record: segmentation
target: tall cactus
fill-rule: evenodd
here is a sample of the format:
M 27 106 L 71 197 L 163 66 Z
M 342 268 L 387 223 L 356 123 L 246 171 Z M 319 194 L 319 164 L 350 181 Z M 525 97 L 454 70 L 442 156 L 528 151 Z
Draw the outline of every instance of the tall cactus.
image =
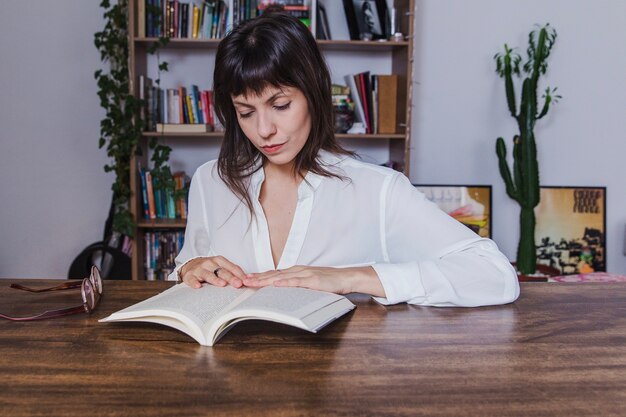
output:
M 516 119 L 520 133 L 513 138 L 513 176 L 510 171 L 506 158 L 507 151 L 503 138 L 499 137 L 496 142 L 496 151 L 499 163 L 499 171 L 505 183 L 507 195 L 518 202 L 521 208 L 520 217 L 520 239 L 517 254 L 517 266 L 520 273 L 529 274 L 536 271 L 535 220 L 534 209 L 538 204 L 540 198 L 539 189 L 539 174 L 534 129 L 536 121 L 542 118 L 548 113 L 551 103 L 556 103 L 561 96 L 555 95 L 556 89 L 546 88 L 542 97 L 545 101 L 540 112 L 537 103 L 537 89 L 540 76 L 546 73 L 548 57 L 557 35 L 553 28 L 547 24 L 542 27 L 538 27 L 529 34 L 528 57 L 522 68 L 525 75 L 522 85 L 521 99 L 518 113 L 513 79 L 513 75 L 521 77 L 520 65 L 522 57 L 505 44 L 503 53 L 499 53 L 494 56 L 496 63 L 496 72 L 504 79 L 508 107 L 512 117 Z

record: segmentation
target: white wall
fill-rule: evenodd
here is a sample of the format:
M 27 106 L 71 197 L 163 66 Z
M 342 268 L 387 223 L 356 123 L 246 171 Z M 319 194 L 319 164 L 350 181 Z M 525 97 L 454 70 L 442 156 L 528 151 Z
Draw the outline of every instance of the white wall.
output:
M 496 74 L 493 58 L 505 42 L 519 48 L 525 57 L 528 33 L 535 23 L 549 22 L 558 32 L 557 42 L 549 59 L 549 67 L 543 85 L 557 86 L 563 98 L 536 127 L 541 184 L 546 185 L 607 186 L 607 270 L 626 274 L 626 258 L 623 254 L 626 210 L 626 2 L 619 0 L 578 1 L 564 0 L 417 0 L 414 99 L 411 178 L 414 182 L 448 184 L 468 183 L 493 185 L 494 239 L 509 258 L 514 260 L 519 233 L 517 203 L 507 197 L 498 171 L 494 139 L 503 135 L 508 146 L 517 126 L 507 110 L 503 82 Z
M 499 134 L 509 138 L 514 132 L 514 124 L 506 111 L 502 82 L 494 72 L 492 57 L 504 42 L 525 47 L 527 33 L 534 23 L 549 21 L 559 31 L 559 41 L 552 54 L 547 82 L 557 85 L 565 98 L 537 128 L 540 164 L 544 185 L 606 185 L 608 189 L 608 269 L 626 274 L 626 258 L 621 254 L 626 213 L 624 146 L 626 95 L 626 3 L 616 0 L 590 2 L 559 0 L 417 0 L 412 181 L 426 183 L 481 183 L 494 185 L 494 238 L 507 255 L 513 259 L 517 240 L 517 205 L 506 197 L 497 169 L 493 143 Z M 100 238 L 110 201 L 112 177 L 101 171 L 107 160 L 104 151 L 97 148 L 101 115 L 93 73 L 100 65 L 99 56 L 93 44 L 93 34 L 102 28 L 102 13 L 97 1 L 71 0 L 23 0 L 6 2 L 0 15 L 0 204 L 0 277 L 65 277 L 72 259 L 84 246 Z M 178 169 L 188 163 L 173 155 L 173 164 Z M 354 72 L 348 67 L 337 72 Z
M 0 21 L 0 277 L 32 277 L 65 278 L 72 260 L 86 244 L 100 240 L 110 202 L 112 178 L 101 169 L 106 162 L 105 152 L 97 147 L 100 120 L 103 114 L 99 106 L 93 73 L 100 66 L 99 55 L 93 45 L 93 34 L 102 27 L 102 14 L 96 1 L 72 0 L 22 0 L 3 3 Z

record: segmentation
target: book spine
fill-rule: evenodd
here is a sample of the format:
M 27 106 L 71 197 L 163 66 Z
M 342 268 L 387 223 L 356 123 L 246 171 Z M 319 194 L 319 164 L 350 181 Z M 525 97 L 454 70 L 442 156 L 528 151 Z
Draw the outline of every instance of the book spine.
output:
M 212 103 L 213 97 L 213 93 L 210 89 L 206 91 L 207 103 L 208 123 L 210 124 L 212 128 L 216 128 L 215 122 L 213 101 Z
M 147 170 L 145 172 L 146 187 L 149 206 L 149 219 L 156 219 L 156 211 L 154 194 L 154 190 L 151 172 Z
M 174 24 L 173 37 L 178 38 L 180 37 L 180 29 L 179 25 L 180 21 L 179 14 L 179 9 L 180 7 L 179 0 L 174 0 Z
M 146 180 L 145 171 L 143 168 L 139 169 L 139 173 L 141 185 L 142 199 L 144 215 L 145 220 L 146 219 L 150 219 L 149 203 L 148 198 L 147 185 Z
M 365 73 L 360 73 L 356 75 L 357 79 L 357 85 L 359 89 L 359 93 L 363 107 L 365 115 L 365 119 L 366 131 L 367 133 L 371 133 L 371 122 L 366 90 L 365 81 Z
M 192 95 L 192 103 L 194 115 L 194 119 L 196 123 L 202 123 L 201 111 L 199 105 L 200 101 L 199 100 L 199 93 L 198 95 L 199 90 L 197 86 L 196 85 L 192 85 L 191 89 Z
M 167 198 L 167 217 L 170 219 L 175 219 L 176 217 L 176 212 L 175 203 L 172 191 L 168 190 L 166 194 Z
M 155 205 L 156 219 L 160 219 L 164 218 L 162 210 L 162 201 L 161 197 L 162 191 L 158 186 L 156 179 L 153 178 L 153 186 Z
M 146 34 L 146 0 L 138 0 L 137 7 L 137 17 L 136 21 L 137 29 L 136 36 L 139 38 L 145 38 Z
M 379 133 L 397 133 L 397 99 L 398 77 L 397 75 L 379 75 L 377 88 L 378 94 L 378 106 L 379 128 Z
M 185 123 L 183 107 L 184 107 L 184 88 L 179 86 L 178 91 L 178 105 L 179 117 L 179 121 L 180 125 Z
M 347 84 L 350 89 L 350 95 L 355 106 L 355 118 L 357 122 L 362 122 L 365 126 L 365 117 L 364 112 L 355 81 L 355 77 L 352 75 L 346 75 L 344 78 Z
M 216 10 L 214 13 L 213 18 L 211 34 L 211 38 L 216 38 L 218 37 L 218 33 L 217 29 L 219 21 L 219 17 L 221 13 L 222 6 L 222 2 L 218 1 L 217 3 Z
M 202 111 L 204 123 L 207 124 L 211 125 L 210 121 L 209 112 L 209 105 L 207 95 L 207 91 L 202 91 L 200 94 L 201 101 L 202 105 Z
M 191 94 L 187 94 L 185 98 L 186 98 L 187 110 L 189 118 L 189 119 L 188 123 L 193 124 L 195 123 L 194 114 L 193 104 L 192 103 Z
M 205 3 L 207 4 L 207 16 L 205 22 L 205 38 L 211 38 L 211 34 L 213 25 L 213 18 L 215 7 L 214 1 L 209 3 Z
M 194 39 L 198 38 L 198 28 L 199 12 L 198 8 L 194 5 L 192 5 L 193 10 L 192 29 L 192 36 Z

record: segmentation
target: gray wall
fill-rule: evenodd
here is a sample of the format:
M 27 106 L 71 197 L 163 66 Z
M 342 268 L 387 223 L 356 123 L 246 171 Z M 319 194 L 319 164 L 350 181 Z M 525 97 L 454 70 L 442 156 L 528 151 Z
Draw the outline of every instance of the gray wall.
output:
M 102 27 L 102 14 L 96 1 L 72 0 L 22 0 L 3 2 L 0 17 L 0 229 L 0 277 L 66 277 L 72 259 L 85 245 L 100 239 L 110 200 L 111 178 L 101 169 L 106 162 L 105 152 L 97 148 L 99 121 L 103 114 L 99 106 L 93 73 L 100 65 L 99 56 L 93 44 L 93 34 Z
M 534 23 L 549 21 L 559 31 L 559 40 L 551 59 L 547 83 L 557 86 L 565 98 L 538 127 L 540 168 L 544 185 L 606 185 L 608 189 L 608 266 L 610 271 L 626 273 L 626 258 L 621 254 L 626 216 L 625 169 L 623 165 L 626 98 L 626 3 L 616 0 L 589 2 L 523 0 L 417 0 L 412 181 L 426 183 L 481 183 L 494 185 L 494 236 L 501 249 L 513 260 L 517 238 L 517 206 L 505 196 L 493 150 L 496 136 L 511 137 L 515 126 L 507 113 L 501 81 L 494 72 L 492 57 L 504 42 L 525 47 L 527 33 Z M 65 277 L 71 260 L 85 245 L 100 239 L 109 204 L 111 177 L 101 170 L 107 159 L 104 151 L 97 148 L 101 115 L 93 73 L 101 64 L 93 43 L 93 33 L 102 28 L 102 14 L 97 1 L 71 0 L 23 0 L 5 2 L 0 20 L 0 188 L 3 197 L 0 206 L 0 277 Z M 176 169 L 188 165 L 174 155 Z M 336 74 L 353 72 L 350 65 Z
M 623 254 L 626 217 L 626 52 L 626 2 L 618 0 L 581 1 L 561 0 L 417 0 L 417 20 L 413 125 L 412 180 L 424 183 L 476 183 L 493 185 L 494 239 L 509 259 L 515 259 L 519 232 L 517 203 L 507 197 L 497 167 L 494 139 L 503 135 L 509 147 L 516 126 L 507 109 L 503 81 L 496 75 L 493 55 L 501 50 L 504 43 L 519 47 L 525 57 L 528 33 L 535 23 L 548 22 L 558 30 L 558 39 L 549 60 L 549 67 L 543 85 L 557 86 L 563 98 L 536 127 L 541 182 L 545 185 L 607 186 L 607 270 L 626 274 L 626 258 Z

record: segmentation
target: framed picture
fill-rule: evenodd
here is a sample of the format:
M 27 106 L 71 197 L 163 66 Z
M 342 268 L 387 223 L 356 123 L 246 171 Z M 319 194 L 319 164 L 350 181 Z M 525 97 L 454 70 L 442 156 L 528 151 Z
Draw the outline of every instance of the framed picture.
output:
M 356 40 L 385 39 L 388 37 L 386 28 L 387 12 L 386 0 L 343 0 L 343 3 L 351 39 Z
M 541 187 L 539 205 L 535 208 L 536 220 L 535 236 L 537 249 L 537 263 L 546 265 L 559 269 L 563 275 L 606 271 L 606 249 L 605 245 L 606 225 L 606 187 Z
M 449 215 L 468 227 L 482 237 L 492 238 L 492 214 L 491 210 L 492 202 L 492 187 L 488 185 L 424 185 L 414 184 L 417 189 L 425 194 L 426 198 L 434 202 L 440 208 Z

